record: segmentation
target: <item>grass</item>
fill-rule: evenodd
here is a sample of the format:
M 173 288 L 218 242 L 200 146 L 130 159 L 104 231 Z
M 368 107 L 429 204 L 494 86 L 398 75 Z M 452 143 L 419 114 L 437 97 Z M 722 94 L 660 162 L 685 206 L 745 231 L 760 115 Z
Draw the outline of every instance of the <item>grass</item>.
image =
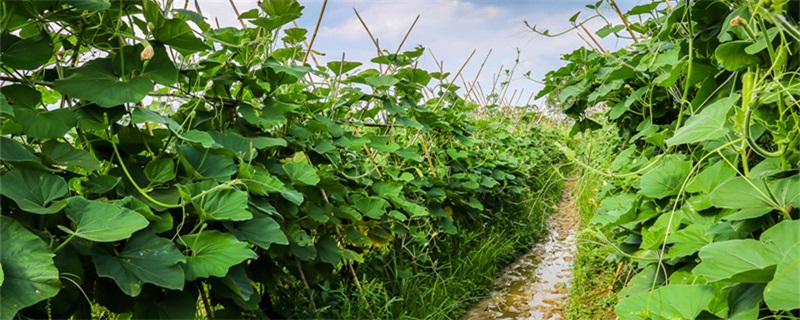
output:
M 396 239 L 391 247 L 370 255 L 365 263 L 358 266 L 360 283 L 363 290 L 358 290 L 352 278 L 342 277 L 339 282 L 321 290 L 326 296 L 328 304 L 320 307 L 317 314 L 295 313 L 297 318 L 394 319 L 457 319 L 471 306 L 490 293 L 494 285 L 495 276 L 518 256 L 528 251 L 535 242 L 546 233 L 545 218 L 556 208 L 555 204 L 559 200 L 563 182 L 556 169 L 552 169 L 544 186 L 516 208 L 495 213 L 491 220 L 496 224 L 475 226 L 460 229 L 457 235 L 439 235 L 425 245 L 421 245 L 412 238 Z M 303 299 L 301 294 L 294 297 Z
M 566 309 L 567 319 L 615 319 L 614 308 L 617 302 L 616 292 L 621 288 L 617 273 L 617 265 L 606 261 L 606 257 L 615 251 L 612 247 L 597 241 L 596 235 L 598 231 L 587 227 L 599 205 L 600 199 L 596 199 L 598 189 L 602 189 L 604 185 L 603 176 L 583 169 L 578 179 L 577 192 L 578 207 L 581 217 L 581 228 L 586 228 L 578 236 L 577 254 L 574 265 L 572 285 L 569 299 Z M 615 153 L 602 149 L 594 149 L 587 147 L 582 160 L 591 165 L 602 168 L 606 167 L 604 158 Z M 579 149 L 590 144 L 604 145 L 601 141 L 609 139 L 608 132 L 603 132 L 581 137 Z

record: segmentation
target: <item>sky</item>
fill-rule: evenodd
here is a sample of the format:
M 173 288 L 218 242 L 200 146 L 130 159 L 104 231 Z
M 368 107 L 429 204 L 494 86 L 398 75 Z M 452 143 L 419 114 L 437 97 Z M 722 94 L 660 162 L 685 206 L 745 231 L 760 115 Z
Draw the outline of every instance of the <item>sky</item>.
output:
M 418 15 L 419 19 L 403 46 L 403 50 L 411 50 L 420 44 L 434 53 L 435 60 L 427 49 L 419 61 L 419 67 L 429 71 L 438 71 L 436 60 L 442 62 L 446 72 L 456 73 L 472 52 L 476 51 L 462 73 L 465 79 L 472 82 L 491 48 L 492 51 L 478 79 L 485 95 L 490 92 L 496 75 L 514 67 L 516 59 L 520 59 L 505 95 L 507 101 L 514 97 L 511 105 L 525 105 L 532 93 L 540 91 L 543 86 L 522 76 L 529 71 L 532 79 L 541 80 L 548 71 L 556 69 L 565 64 L 558 58 L 586 44 L 574 31 L 560 37 L 550 38 L 534 33 L 525 25 L 525 21 L 541 30 L 548 29 L 555 33 L 570 28 L 569 18 L 580 10 L 583 20 L 596 13 L 584 6 L 597 0 L 510 0 L 500 1 L 478 0 L 331 0 L 327 3 L 313 49 L 326 55 L 317 57 L 320 63 L 341 59 L 344 52 L 348 61 L 366 62 L 377 56 L 376 48 L 355 14 L 357 10 L 382 48 L 394 52 Z M 229 0 L 198 0 L 205 17 L 218 19 L 221 26 L 239 26 Z M 300 27 L 308 29 L 310 39 L 324 0 L 298 0 L 304 7 L 303 16 L 298 21 Z M 617 39 L 613 35 L 599 40 L 604 48 L 613 51 L 631 43 L 630 39 Z M 257 7 L 256 0 L 233 0 L 240 13 Z M 650 0 L 616 0 L 622 12 L 636 5 L 650 3 Z M 600 10 L 615 25 L 621 21 L 611 7 L 605 3 Z M 584 25 L 594 32 L 605 24 L 601 19 L 593 19 Z M 365 64 L 362 68 L 373 67 Z M 463 84 L 459 79 L 456 85 Z

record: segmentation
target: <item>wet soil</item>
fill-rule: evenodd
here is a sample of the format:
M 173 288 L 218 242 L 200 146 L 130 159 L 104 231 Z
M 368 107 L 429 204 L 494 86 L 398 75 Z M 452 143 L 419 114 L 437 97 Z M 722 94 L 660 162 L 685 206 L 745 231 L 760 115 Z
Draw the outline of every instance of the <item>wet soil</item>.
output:
M 521 256 L 504 270 L 496 280 L 492 294 L 475 305 L 466 312 L 462 319 L 565 319 L 564 310 L 569 291 L 573 258 L 576 252 L 576 237 L 578 232 L 580 219 L 573 193 L 575 181 L 568 181 L 564 189 L 558 208 L 548 219 L 547 226 L 550 233 L 542 239 L 527 253 Z

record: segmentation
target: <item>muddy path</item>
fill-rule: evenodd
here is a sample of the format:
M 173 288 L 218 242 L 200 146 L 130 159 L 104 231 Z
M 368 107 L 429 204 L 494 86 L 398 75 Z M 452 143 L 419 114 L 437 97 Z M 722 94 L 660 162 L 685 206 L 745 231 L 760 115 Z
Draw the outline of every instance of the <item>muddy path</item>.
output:
M 567 181 L 556 212 L 552 213 L 547 222 L 547 227 L 550 233 L 534 245 L 531 251 L 521 256 L 504 270 L 496 280 L 492 294 L 475 305 L 466 312 L 462 319 L 565 319 L 564 308 L 569 291 L 573 258 L 576 252 L 576 237 L 579 230 L 580 217 L 573 193 L 576 181 Z

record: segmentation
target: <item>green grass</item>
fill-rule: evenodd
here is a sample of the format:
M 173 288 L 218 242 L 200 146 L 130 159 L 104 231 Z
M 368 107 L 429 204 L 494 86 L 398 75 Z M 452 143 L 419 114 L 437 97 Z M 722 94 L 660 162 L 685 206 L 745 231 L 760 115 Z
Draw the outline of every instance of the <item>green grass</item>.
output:
M 617 302 L 616 292 L 620 289 L 620 281 L 616 275 L 617 265 L 605 261 L 606 257 L 615 251 L 612 247 L 598 241 L 597 236 L 598 230 L 591 229 L 583 229 L 578 237 L 577 254 L 574 264 L 572 285 L 570 295 L 566 309 L 567 319 L 615 319 L 614 308 Z M 581 216 L 581 228 L 586 228 L 594 215 L 601 200 L 596 198 L 599 189 L 604 188 L 604 181 L 603 176 L 583 169 L 581 175 L 577 177 L 578 183 L 575 191 L 577 195 L 578 208 Z M 603 159 L 611 153 L 604 149 L 593 149 L 588 146 L 584 157 L 581 161 L 597 167 L 602 171 L 605 166 Z M 580 148 L 587 145 L 603 140 L 607 137 L 607 132 L 582 137 Z
M 327 292 L 328 305 L 320 306 L 317 314 L 293 313 L 298 318 L 308 317 L 358 319 L 370 318 L 383 319 L 458 319 L 466 309 L 490 293 L 498 273 L 518 256 L 528 251 L 537 240 L 546 233 L 545 219 L 556 207 L 564 183 L 560 175 L 554 168 L 547 176 L 543 187 L 532 194 L 516 208 L 494 213 L 491 224 L 459 228 L 459 233 L 455 235 L 441 234 L 422 247 L 412 238 L 396 239 L 390 248 L 370 254 L 366 262 L 358 266 L 360 283 L 363 290 L 358 290 L 352 278 L 342 277 L 338 283 L 322 290 L 315 290 L 315 296 Z M 303 299 L 302 294 L 294 297 Z

